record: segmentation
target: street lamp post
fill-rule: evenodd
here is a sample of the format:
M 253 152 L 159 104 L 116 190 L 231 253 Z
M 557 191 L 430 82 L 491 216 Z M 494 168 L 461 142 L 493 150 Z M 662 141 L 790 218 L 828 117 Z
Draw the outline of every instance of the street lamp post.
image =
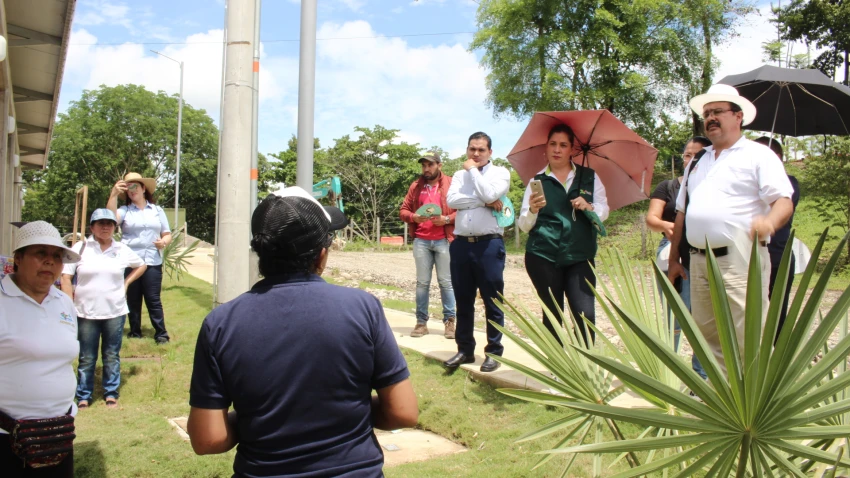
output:
M 178 224 L 179 196 L 180 178 L 180 166 L 181 148 L 182 126 L 183 91 L 183 83 L 184 63 L 154 50 L 149 50 L 155 53 L 179 64 L 180 70 L 179 102 L 178 109 L 178 126 L 176 150 L 176 166 L 175 189 L 174 222 L 173 226 L 176 230 Z

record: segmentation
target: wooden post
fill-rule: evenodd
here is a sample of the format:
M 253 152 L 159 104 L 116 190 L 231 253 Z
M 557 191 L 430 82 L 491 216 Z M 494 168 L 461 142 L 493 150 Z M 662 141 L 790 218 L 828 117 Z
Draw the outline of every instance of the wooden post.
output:
M 83 186 L 76 191 L 75 203 L 74 220 L 72 230 L 71 247 L 77 242 L 77 229 L 79 224 L 81 237 L 85 235 L 85 226 L 87 222 L 87 206 L 88 186 Z
M 380 245 L 381 235 L 380 224 L 381 226 L 381 221 L 379 217 L 376 217 L 376 243 L 379 247 Z
M 520 231 L 518 226 L 515 222 L 514 226 L 515 236 L 515 245 L 518 250 L 520 247 Z
M 403 222 L 404 228 L 404 239 L 403 243 L 406 247 L 408 244 L 408 224 L 407 222 Z

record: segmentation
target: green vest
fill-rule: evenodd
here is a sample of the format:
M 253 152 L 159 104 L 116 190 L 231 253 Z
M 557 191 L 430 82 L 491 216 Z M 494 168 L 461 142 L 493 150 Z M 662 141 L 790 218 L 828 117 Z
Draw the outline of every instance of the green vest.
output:
M 580 196 L 592 204 L 593 198 L 595 173 L 593 169 L 575 165 L 575 177 L 568 191 L 555 177 L 545 173 L 539 174 L 533 178 L 541 181 L 547 204 L 539 211 L 535 225 L 529 234 L 526 251 L 554 263 L 558 266 L 565 266 L 594 259 L 597 251 L 597 232 L 587 217 L 580 211 L 576 211 L 575 220 L 573 218 L 573 208 L 570 201 Z

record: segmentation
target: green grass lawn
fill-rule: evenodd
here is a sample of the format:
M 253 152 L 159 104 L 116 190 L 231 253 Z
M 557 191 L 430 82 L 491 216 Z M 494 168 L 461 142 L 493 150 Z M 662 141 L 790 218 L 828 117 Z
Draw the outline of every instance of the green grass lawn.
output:
M 77 477 L 230 477 L 234 451 L 223 455 L 198 457 L 194 455 L 188 442 L 183 441 L 165 418 L 188 415 L 188 395 L 196 334 L 211 305 L 211 285 L 187 275 L 179 281 L 166 280 L 163 289 L 163 300 L 171 344 L 157 347 L 152 338 L 153 332 L 145 315 L 143 319 L 143 339 L 125 339 L 122 352 L 122 384 L 119 410 L 109 410 L 100 399 L 77 415 L 77 438 L 75 444 L 75 464 Z M 432 431 L 470 448 L 468 452 L 384 470 L 389 477 L 494 476 L 505 477 L 536 476 L 556 476 L 564 458 L 560 457 L 532 473 L 531 468 L 540 457 L 534 453 L 556 443 L 553 438 L 538 442 L 515 444 L 515 439 L 527 431 L 564 416 L 564 411 L 531 404 L 506 397 L 485 384 L 473 381 L 463 372 L 447 375 L 439 364 L 416 353 L 405 351 L 420 406 L 420 428 Z M 590 457 L 580 457 L 578 466 L 570 476 L 589 476 Z M 95 389 L 95 398 L 102 395 L 99 380 Z

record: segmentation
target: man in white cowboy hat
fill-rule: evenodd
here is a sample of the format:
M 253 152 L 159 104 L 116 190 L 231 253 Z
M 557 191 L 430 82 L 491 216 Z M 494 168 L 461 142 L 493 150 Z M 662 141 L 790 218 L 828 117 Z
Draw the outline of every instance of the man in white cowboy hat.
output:
M 684 228 L 690 246 L 690 276 L 692 315 L 721 367 L 725 372 L 726 366 L 722 353 L 709 290 L 706 266 L 706 248 L 711 247 L 718 261 L 734 322 L 740 354 L 743 358 L 747 277 L 752 240 L 759 240 L 758 252 L 762 276 L 763 323 L 768 309 L 768 285 L 770 274 L 770 258 L 765 242 L 787 222 L 793 211 L 791 198 L 793 190 L 783 167 L 769 148 L 743 137 L 742 127 L 752 122 L 756 115 L 756 107 L 732 86 L 715 84 L 706 93 L 690 99 L 690 107 L 703 118 L 705 131 L 712 144 L 693 160 L 686 173 L 676 203 L 677 212 L 669 263 L 668 277 L 671 281 L 686 275 L 679 261 L 678 245 Z

